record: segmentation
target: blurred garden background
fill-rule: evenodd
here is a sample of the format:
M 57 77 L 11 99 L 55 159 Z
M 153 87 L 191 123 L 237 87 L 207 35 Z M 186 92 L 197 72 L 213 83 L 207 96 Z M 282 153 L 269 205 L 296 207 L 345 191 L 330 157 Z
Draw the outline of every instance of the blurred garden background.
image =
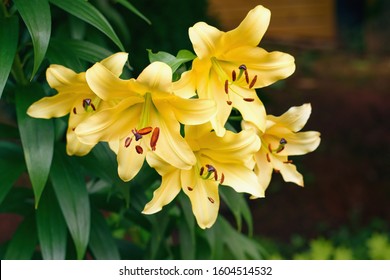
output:
M 153 52 L 164 51 L 175 54 L 181 49 L 192 49 L 188 36 L 188 28 L 198 21 L 205 21 L 227 31 L 237 26 L 251 8 L 260 4 L 270 9 L 272 13 L 270 26 L 261 43 L 262 48 L 287 52 L 295 57 L 297 69 L 292 76 L 258 92 L 269 114 L 280 115 L 291 107 L 307 103 L 312 103 L 312 114 L 304 130 L 315 130 L 321 132 L 321 144 L 317 150 L 307 155 L 293 159 L 306 180 L 304 189 L 285 181 L 275 173 L 266 194 L 266 198 L 247 202 L 253 216 L 253 231 L 250 237 L 261 245 L 261 257 L 271 259 L 390 259 L 390 211 L 389 207 L 390 191 L 390 133 L 389 129 L 390 109 L 390 2 L 386 0 L 250 0 L 234 1 L 220 0 L 180 1 L 134 0 L 130 1 L 148 20 L 136 16 L 127 9 L 118 7 L 116 1 L 97 0 L 91 1 L 111 22 L 129 55 L 129 61 L 135 77 L 148 63 L 147 48 Z M 12 192 L 5 198 L 8 206 L 0 205 L 0 251 L 3 257 L 23 218 L 23 210 L 9 206 L 12 202 L 16 203 L 28 196 L 23 193 Z M 78 26 L 78 18 L 65 18 L 57 7 L 52 6 L 53 32 L 57 40 L 80 35 L 82 31 L 75 29 L 70 35 L 63 22 Z M 6 100 L 11 97 L 5 93 L 0 101 L 0 140 L 8 139 L 15 127 L 14 112 L 7 107 Z M 127 233 L 119 215 L 110 216 L 108 224 L 118 242 L 121 237 L 130 234 L 133 241 L 144 236 L 139 228 Z M 117 47 L 95 29 L 85 35 L 89 40 L 114 52 L 118 51 Z M 121 258 L 145 258 L 140 248 L 131 247 L 132 253 L 120 251 Z M 234 227 L 236 223 L 234 214 L 223 204 L 220 211 Z M 28 185 L 28 177 L 24 174 L 17 181 L 14 188 Z M 174 232 L 170 242 L 178 244 Z M 164 254 L 155 254 L 154 258 L 167 258 Z M 242 231 L 245 235 L 248 229 L 244 223 Z M 97 206 L 105 199 L 97 197 Z M 229 254 L 221 257 L 231 258 Z M 241 241 L 232 239 L 232 243 Z M 207 257 L 201 254 L 197 258 Z

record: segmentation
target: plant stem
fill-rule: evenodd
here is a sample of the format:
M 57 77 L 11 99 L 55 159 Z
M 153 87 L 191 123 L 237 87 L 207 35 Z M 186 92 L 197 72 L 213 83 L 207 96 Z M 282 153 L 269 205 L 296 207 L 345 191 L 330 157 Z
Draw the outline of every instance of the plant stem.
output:
M 28 81 L 23 71 L 23 66 L 20 59 L 18 52 L 15 57 L 11 72 L 12 74 L 12 75 L 18 84 L 26 85 L 28 82 Z

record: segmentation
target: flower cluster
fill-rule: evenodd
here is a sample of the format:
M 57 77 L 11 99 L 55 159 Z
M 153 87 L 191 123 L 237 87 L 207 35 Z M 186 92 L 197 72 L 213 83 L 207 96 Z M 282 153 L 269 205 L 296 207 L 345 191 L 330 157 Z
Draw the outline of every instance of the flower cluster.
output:
M 252 9 L 238 27 L 228 32 L 223 32 L 203 22 L 197 23 L 189 29 L 189 34 L 196 56 L 189 71 L 183 73 L 178 81 L 172 82 L 172 69 L 164 62 L 154 62 L 147 66 L 137 78 L 125 79 L 119 77 L 128 58 L 127 53 L 117 53 L 95 64 L 85 72 L 78 73 L 59 65 L 51 65 L 47 71 L 47 82 L 59 93 L 53 96 L 46 97 L 32 104 L 28 110 L 30 116 L 38 118 L 60 117 L 69 114 L 69 126 L 67 132 L 67 154 L 84 156 L 100 141 L 108 142 L 110 147 L 117 154 L 118 174 L 122 180 L 129 181 L 136 176 L 145 161 L 162 176 L 161 186 L 154 192 L 152 200 L 144 207 L 143 213 L 150 214 L 160 211 L 163 206 L 171 202 L 181 190 L 189 197 L 198 225 L 202 228 L 212 227 L 217 218 L 219 206 L 218 186 L 229 186 L 238 192 L 248 193 L 253 198 L 263 197 L 274 169 L 279 171 L 285 180 L 303 186 L 303 178 L 289 159 L 288 155 L 301 155 L 315 150 L 320 143 L 319 132 L 299 132 L 307 121 L 311 112 L 310 104 L 292 108 L 280 117 L 268 115 L 256 92 L 257 88 L 264 87 L 291 75 L 295 69 L 294 57 L 283 52 L 268 52 L 258 46 L 268 26 L 270 19 L 270 11 L 261 5 Z M 243 119 L 241 132 L 235 133 L 224 128 L 231 113 L 232 108 L 238 109 Z M 180 129 L 184 124 L 184 134 Z

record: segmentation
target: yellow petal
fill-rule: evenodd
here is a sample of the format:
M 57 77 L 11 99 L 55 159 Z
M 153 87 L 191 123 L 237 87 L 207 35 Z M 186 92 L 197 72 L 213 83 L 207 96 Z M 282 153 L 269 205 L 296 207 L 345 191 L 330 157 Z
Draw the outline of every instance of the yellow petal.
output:
M 285 127 L 294 132 L 296 132 L 302 129 L 308 120 L 310 116 L 311 112 L 311 104 L 307 103 L 300 106 L 296 106 L 292 107 L 286 112 L 282 115 L 278 117 L 272 115 L 268 115 L 267 118 L 271 121 L 275 123 L 279 126 L 281 126 Z
M 146 146 L 140 145 L 143 146 L 144 153 L 139 155 L 134 147 L 140 143 L 135 141 L 131 141 L 130 145 L 127 145 L 125 137 L 120 141 L 117 155 L 118 169 L 118 174 L 121 179 L 126 182 L 129 181 L 135 177 L 141 169 L 145 159 L 146 150 Z
M 265 191 L 270 183 L 273 171 L 273 167 L 271 163 L 267 161 L 267 151 L 265 148 L 261 148 L 260 151 L 255 154 L 255 158 L 256 164 L 254 171 L 257 176 L 259 184 L 265 193 Z
M 121 74 L 124 66 L 128 58 L 128 54 L 124 52 L 118 52 L 108 57 L 100 62 L 103 66 L 110 70 L 114 75 L 119 77 Z
M 238 47 L 244 45 L 253 46 L 257 46 L 265 33 L 268 27 L 270 20 L 271 14 L 269 10 L 260 5 L 259 5 L 250 11 L 238 27 L 230 31 L 223 35 L 223 42 L 225 50 L 227 50 Z
M 83 122 L 78 125 L 75 131 L 80 141 L 86 144 L 93 145 L 100 141 L 109 141 L 121 139 L 131 132 L 131 130 L 137 126 L 143 105 L 138 103 L 143 103 L 144 99 L 139 97 L 133 96 L 135 97 L 130 97 L 124 100 L 114 107 L 102 110 L 93 115 Z
M 162 62 L 153 62 L 143 70 L 141 74 L 138 76 L 137 81 L 147 87 L 150 92 L 156 91 L 167 92 L 172 92 L 172 71 L 170 67 L 166 64 Z
M 194 50 L 197 56 L 201 59 L 207 58 L 214 55 L 218 51 L 218 47 L 219 41 L 223 33 L 215 27 L 209 25 L 204 22 L 197 22 L 193 27 L 189 28 L 189 36 L 191 41 L 193 45 Z
M 152 200 L 146 204 L 142 212 L 144 214 L 153 214 L 160 211 L 162 207 L 168 204 L 177 196 L 181 189 L 180 170 L 176 170 L 163 176 L 162 179 L 161 185 L 154 191 Z
M 303 177 L 297 170 L 295 165 L 290 163 L 285 163 L 279 157 L 271 156 L 271 162 L 275 169 L 279 170 L 285 182 L 292 182 L 298 185 L 303 187 L 304 186 Z
M 47 119 L 55 117 L 61 117 L 67 114 L 73 109 L 74 103 L 78 100 L 78 96 L 75 94 L 64 93 L 60 93 L 50 97 L 45 97 L 35 102 L 28 108 L 27 113 L 29 116 L 37 118 L 43 118 Z
M 183 73 L 178 81 L 174 82 L 172 86 L 173 86 L 172 91 L 173 91 L 175 95 L 188 99 L 197 95 L 195 91 L 196 87 L 196 77 L 193 72 L 194 71 L 190 70 Z
M 190 200 L 192 205 L 192 210 L 196 218 L 198 224 L 202 229 L 209 228 L 214 224 L 217 218 L 220 201 L 218 191 L 218 182 L 210 180 L 204 180 L 199 178 L 196 173 L 193 169 L 189 170 L 181 170 L 181 185 L 183 190 Z
M 86 79 L 89 86 L 97 96 L 104 100 L 117 99 L 122 99 L 130 96 L 131 94 L 129 88 L 129 81 L 121 79 L 100 63 L 96 63 L 96 64 L 86 71 Z
M 247 66 L 250 82 L 256 76 L 258 76 L 253 88 L 259 88 L 267 86 L 277 81 L 285 78 L 291 75 L 295 70 L 295 61 L 293 56 L 285 53 L 276 51 L 270 52 L 258 47 L 250 47 L 245 46 L 233 49 L 227 52 L 221 57 L 218 59 L 223 60 L 232 61 L 237 67 L 242 64 Z
M 86 87 L 85 76 L 85 72 L 77 74 L 72 70 L 63 66 L 59 65 L 50 65 L 46 72 L 46 78 L 50 86 L 51 87 L 57 89 L 59 92 L 63 87 L 67 88 L 74 87 L 75 91 L 79 91 L 78 87 L 80 86 L 84 88 Z
M 71 156 L 72 155 L 83 156 L 89 153 L 94 146 L 95 145 L 88 145 L 81 142 L 80 142 L 75 133 L 71 128 L 68 128 L 67 132 L 66 137 L 67 142 L 66 147 L 67 154 Z

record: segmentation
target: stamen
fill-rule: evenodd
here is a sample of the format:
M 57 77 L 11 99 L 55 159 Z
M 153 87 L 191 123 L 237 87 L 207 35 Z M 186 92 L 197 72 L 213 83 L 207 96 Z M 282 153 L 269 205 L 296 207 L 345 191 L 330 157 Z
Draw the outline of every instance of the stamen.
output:
M 220 184 L 223 184 L 225 177 L 223 172 L 221 175 Z
M 254 98 L 243 98 L 244 101 L 249 102 L 253 102 L 254 100 Z
M 152 133 L 153 128 L 151 127 L 144 127 L 146 128 L 142 128 L 139 130 L 136 131 L 141 135 L 146 135 L 150 133 L 151 131 Z
M 156 149 L 156 145 L 159 137 L 160 129 L 157 127 L 155 127 L 152 134 L 150 141 L 150 145 L 153 151 L 157 150 Z
M 217 170 L 214 170 L 214 180 L 217 181 L 218 181 L 218 175 Z
M 257 75 L 255 75 L 251 82 L 249 86 L 250 89 L 254 86 L 257 80 Z
M 90 105 L 92 107 L 93 111 L 96 111 L 96 108 L 92 102 Z
M 213 200 L 215 199 L 213 199 L 210 197 L 208 197 L 208 200 L 212 203 L 216 202 Z
M 232 80 L 233 82 L 236 81 L 237 76 L 235 70 L 233 70 L 232 73 Z
M 232 105 L 232 101 L 228 100 L 226 101 L 228 105 Z
M 267 152 L 266 157 L 268 162 L 271 162 L 269 154 Z
M 126 148 L 129 147 L 132 141 L 132 138 L 131 137 L 127 137 L 125 140 L 125 145 L 124 145 Z
M 204 171 L 204 167 L 202 166 L 200 169 L 200 176 L 202 176 Z
M 245 79 L 247 84 L 249 84 L 249 75 L 247 70 L 246 68 L 244 72 L 245 74 Z
M 228 80 L 226 80 L 224 86 L 225 93 L 228 94 L 229 92 L 229 87 Z
M 293 163 L 293 160 L 286 160 L 288 161 L 285 161 L 282 163 L 289 164 Z
M 272 153 L 273 152 L 271 146 L 270 142 L 268 145 L 268 150 Z
M 135 147 L 137 153 L 139 154 L 143 154 L 143 148 L 141 146 L 137 145 Z
M 73 113 L 76 114 L 77 114 L 76 107 L 73 108 Z
M 278 148 L 276 152 L 277 153 L 279 153 L 284 150 L 285 146 L 284 148 L 284 145 L 279 147 Z
M 188 186 L 187 188 L 189 191 L 193 191 L 193 188 Z
M 142 135 L 135 129 L 133 129 L 132 132 L 134 134 L 136 141 L 140 140 L 142 137 Z

